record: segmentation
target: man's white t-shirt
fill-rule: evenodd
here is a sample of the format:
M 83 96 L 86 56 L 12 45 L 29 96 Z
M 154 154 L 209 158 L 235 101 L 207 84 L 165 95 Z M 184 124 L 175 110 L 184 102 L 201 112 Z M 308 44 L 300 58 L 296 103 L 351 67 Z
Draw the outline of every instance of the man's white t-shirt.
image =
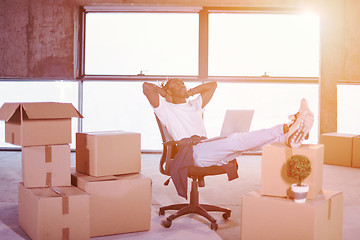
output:
M 166 128 L 174 140 L 179 140 L 190 137 L 194 135 L 202 136 L 206 137 L 206 133 L 204 124 L 202 116 L 203 111 L 202 104 L 202 99 L 200 95 L 194 99 L 190 100 L 185 103 L 175 104 L 167 102 L 163 97 L 159 95 L 159 106 L 156 108 L 154 108 L 155 113 Z

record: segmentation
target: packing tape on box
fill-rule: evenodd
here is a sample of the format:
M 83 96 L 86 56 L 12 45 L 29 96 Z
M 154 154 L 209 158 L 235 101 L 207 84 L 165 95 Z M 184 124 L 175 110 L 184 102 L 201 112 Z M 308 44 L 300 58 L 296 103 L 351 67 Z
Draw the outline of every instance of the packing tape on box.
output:
M 51 187 L 51 190 L 60 196 L 61 196 L 62 200 L 62 213 L 63 215 L 68 214 L 69 214 L 69 202 L 68 195 L 66 193 L 62 193 L 59 189 L 55 187 Z
M 341 204 L 343 200 L 340 200 L 338 199 L 340 198 L 342 199 L 342 192 L 340 192 L 330 197 L 328 201 L 328 219 L 330 220 L 332 217 L 333 212 L 335 209 L 335 216 L 338 216 L 336 215 L 337 213 L 337 206 L 339 203 L 339 201 L 341 201 Z M 338 197 L 339 196 L 340 194 L 340 197 Z
M 45 148 L 45 162 L 47 163 L 52 162 L 52 147 L 50 145 L 46 145 Z
M 84 172 L 89 173 L 90 172 L 89 161 L 89 157 L 85 159 L 84 166 Z
M 332 202 L 332 198 L 329 199 L 328 209 L 329 207 L 328 212 L 328 220 L 332 219 L 331 218 L 331 214 Z
M 66 193 L 62 193 L 61 190 L 55 187 L 51 187 L 50 189 L 55 193 L 62 197 L 62 214 L 64 215 L 69 214 L 69 201 L 68 196 Z M 70 238 L 70 231 L 69 227 L 67 227 L 62 229 L 62 240 L 69 240 Z
M 62 240 L 69 240 L 70 238 L 70 232 L 68 226 L 67 228 L 63 228 L 62 231 Z
M 51 163 L 52 161 L 52 147 L 50 145 L 46 145 L 45 148 L 45 163 Z M 51 187 L 52 185 L 52 174 L 51 172 L 47 172 L 46 175 L 45 186 L 47 187 Z
M 51 172 L 47 172 L 46 174 L 45 187 L 51 187 L 52 185 L 52 173 Z
M 89 173 L 90 173 L 90 164 L 89 166 L 90 162 L 89 164 L 90 158 L 90 151 L 88 145 L 88 138 L 86 135 L 84 138 L 84 145 L 86 149 L 86 155 L 84 165 L 84 172 Z

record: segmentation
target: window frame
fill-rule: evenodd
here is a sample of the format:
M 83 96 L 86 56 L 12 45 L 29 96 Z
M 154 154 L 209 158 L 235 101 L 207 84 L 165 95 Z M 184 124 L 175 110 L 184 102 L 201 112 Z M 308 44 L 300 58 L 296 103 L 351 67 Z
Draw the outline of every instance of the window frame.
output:
M 271 14 L 299 14 L 306 10 L 302 8 L 277 8 L 259 7 L 255 8 L 245 7 L 221 7 L 175 6 L 156 6 L 152 5 L 144 6 L 127 6 L 86 6 L 80 7 L 79 20 L 79 35 L 78 47 L 79 49 L 77 79 L 81 81 L 97 81 L 101 80 L 108 81 L 160 81 L 176 77 L 186 81 L 204 82 L 208 81 L 227 82 L 246 82 L 261 83 L 265 82 L 282 83 L 310 83 L 319 84 L 319 77 L 273 77 L 266 74 L 259 76 L 208 76 L 208 51 L 209 13 L 248 13 Z M 85 74 L 85 37 L 86 13 L 95 13 L 98 12 L 115 12 L 162 13 L 199 13 L 199 48 L 198 71 L 198 76 L 166 75 L 147 75 L 143 74 L 139 75 L 93 75 Z

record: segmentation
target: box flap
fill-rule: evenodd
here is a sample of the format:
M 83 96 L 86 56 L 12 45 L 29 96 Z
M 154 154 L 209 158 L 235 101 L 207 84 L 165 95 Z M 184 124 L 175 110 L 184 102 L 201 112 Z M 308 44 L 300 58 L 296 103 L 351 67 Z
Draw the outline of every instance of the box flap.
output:
M 20 104 L 21 103 L 4 103 L 0 109 L 0 120 L 3 120 L 8 121 L 18 108 Z
M 61 197 L 79 195 L 87 195 L 85 192 L 78 188 L 74 186 L 67 186 L 63 187 L 53 187 L 47 188 L 49 187 L 43 188 L 28 188 L 33 194 L 39 198 Z
M 86 183 L 91 182 L 109 181 L 115 181 L 119 178 L 113 175 L 103 176 L 98 177 L 92 176 L 78 172 L 74 169 L 72 169 L 72 176 L 73 176 L 82 180 L 86 182 Z
M 98 136 L 109 136 L 124 135 L 128 135 L 139 134 L 141 133 L 127 131 L 123 130 L 114 130 L 110 131 L 99 131 L 89 132 L 85 132 L 84 134 L 97 137 Z
M 329 133 L 324 133 L 320 135 L 327 136 L 339 137 L 343 137 L 352 138 L 358 136 L 358 134 L 344 133 L 333 132 Z
M 116 135 L 129 133 L 130 132 L 126 132 L 122 130 L 118 130 L 116 131 L 101 131 L 91 132 L 87 132 L 84 134 L 98 136 L 103 136 Z
M 67 118 L 76 117 L 83 118 L 83 117 L 75 108 L 71 103 L 48 102 L 35 102 L 31 103 L 22 103 L 22 105 L 29 119 L 52 119 Z

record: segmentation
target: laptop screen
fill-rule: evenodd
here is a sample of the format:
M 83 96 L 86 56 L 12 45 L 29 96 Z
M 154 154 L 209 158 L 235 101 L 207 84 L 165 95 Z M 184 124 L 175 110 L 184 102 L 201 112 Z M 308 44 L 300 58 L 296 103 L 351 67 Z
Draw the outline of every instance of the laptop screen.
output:
M 226 111 L 220 135 L 220 137 L 225 137 L 235 132 L 248 132 L 250 129 L 251 124 L 254 113 L 254 110 L 241 110 L 235 109 L 237 110 L 228 110 Z

